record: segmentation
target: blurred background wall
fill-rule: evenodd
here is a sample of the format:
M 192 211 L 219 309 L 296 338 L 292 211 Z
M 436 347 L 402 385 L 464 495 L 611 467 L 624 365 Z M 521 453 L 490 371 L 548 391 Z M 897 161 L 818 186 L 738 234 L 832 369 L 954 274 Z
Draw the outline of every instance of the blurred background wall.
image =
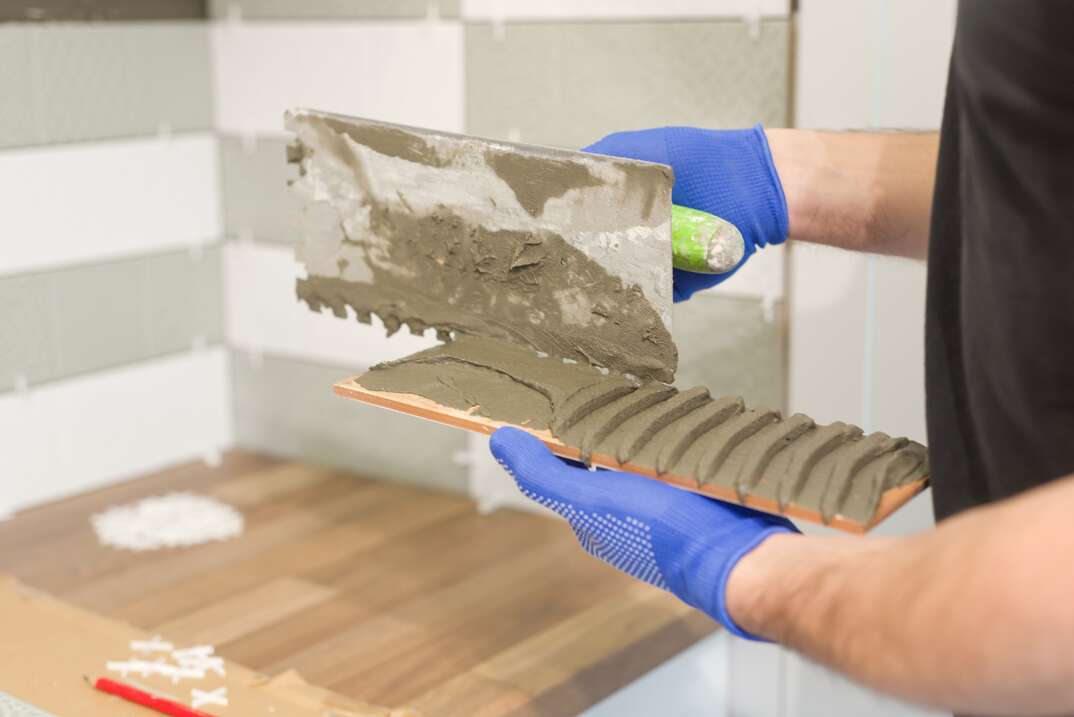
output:
M 349 371 L 420 347 L 416 338 L 384 340 L 382 329 L 310 314 L 292 301 L 294 208 L 284 189 L 288 169 L 281 161 L 286 138 L 280 131 L 280 108 L 305 105 L 410 124 L 556 146 L 580 147 L 616 130 L 672 123 L 735 126 L 761 121 L 782 126 L 788 120 L 790 26 L 785 5 L 767 1 L 747 23 L 734 2 L 647 2 L 592 3 L 500 2 L 291 3 L 245 0 L 214 3 L 213 56 L 217 126 L 221 134 L 225 287 L 229 337 L 234 348 L 235 426 L 239 445 L 277 451 L 458 490 L 472 489 L 488 506 L 516 500 L 517 493 L 488 456 L 484 440 L 334 399 L 324 388 Z M 674 319 L 682 356 L 681 382 L 709 384 L 717 393 L 744 392 L 754 401 L 782 406 L 785 394 L 785 313 L 782 301 L 782 251 L 767 254 L 743 283 L 677 309 Z M 716 326 L 702 319 L 716 315 Z
M 487 457 L 484 439 L 336 399 L 330 383 L 380 360 L 410 353 L 431 341 L 310 312 L 294 300 L 294 204 L 285 192 L 283 109 L 298 105 L 526 142 L 578 148 L 611 131 L 674 123 L 714 127 L 795 125 L 820 129 L 938 128 L 953 24 L 955 0 L 799 0 L 642 0 L 5 0 L 0 11 L 0 513 L 184 460 L 216 458 L 233 445 L 350 468 L 362 473 L 470 493 L 489 506 L 516 502 L 513 486 Z M 923 264 L 807 246 L 767 248 L 731 281 L 674 309 L 683 383 L 746 396 L 747 400 L 924 440 Z M 733 714 L 912 713 L 909 709 L 865 693 L 785 652 L 734 641 L 729 686 Z M 882 530 L 917 531 L 932 523 L 927 495 Z
M 225 344 L 218 153 L 214 127 L 210 34 L 198 2 L 33 2 L 0 3 L 0 294 L 0 511 L 8 511 L 174 462 L 202 456 L 210 460 L 233 441 L 227 350 Z

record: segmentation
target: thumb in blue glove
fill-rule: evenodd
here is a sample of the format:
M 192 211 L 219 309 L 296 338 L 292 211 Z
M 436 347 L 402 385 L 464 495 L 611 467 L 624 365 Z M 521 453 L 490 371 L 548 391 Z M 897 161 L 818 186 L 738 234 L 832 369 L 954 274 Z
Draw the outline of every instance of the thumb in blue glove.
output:
M 788 520 L 707 498 L 634 474 L 612 471 L 592 471 L 560 461 L 535 437 L 516 428 L 504 427 L 495 432 L 490 441 L 491 452 L 527 496 L 567 519 L 584 549 L 625 573 L 673 593 L 686 603 L 705 612 L 735 634 L 750 639 L 760 639 L 738 628 L 726 610 L 725 595 L 729 574 L 741 558 L 775 533 L 798 532 Z
M 734 224 L 744 236 L 746 252 L 738 266 L 730 272 L 718 276 L 674 270 L 674 297 L 676 301 L 685 300 L 697 291 L 718 284 L 736 272 L 757 249 L 786 241 L 789 223 L 787 204 L 764 130 L 760 125 L 745 130 L 712 130 L 684 127 L 670 127 L 614 133 L 587 147 L 584 151 L 666 164 L 672 166 L 675 176 L 672 198 L 674 203 L 714 214 Z

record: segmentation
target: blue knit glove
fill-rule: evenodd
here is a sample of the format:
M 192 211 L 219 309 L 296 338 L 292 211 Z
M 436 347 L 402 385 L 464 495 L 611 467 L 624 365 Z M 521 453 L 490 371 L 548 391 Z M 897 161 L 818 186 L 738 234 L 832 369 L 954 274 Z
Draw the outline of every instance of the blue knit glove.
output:
M 674 203 L 714 214 L 736 225 L 745 239 L 745 256 L 731 272 L 720 275 L 710 275 L 674 270 L 674 297 L 676 301 L 685 300 L 697 291 L 718 284 L 736 272 L 758 248 L 785 241 L 788 231 L 788 211 L 783 191 L 763 128 L 758 125 L 749 130 L 710 130 L 685 127 L 670 127 L 614 133 L 587 147 L 585 151 L 667 164 L 672 167 L 675 177 L 672 198 Z
M 538 439 L 519 429 L 507 427 L 497 430 L 489 442 L 494 456 L 515 480 L 523 494 L 565 517 L 586 551 L 634 577 L 671 592 L 688 604 L 702 610 L 734 634 L 750 639 L 760 639 L 738 628 L 729 615 L 725 603 L 726 582 L 738 560 L 775 533 L 798 532 L 788 520 L 698 495 L 635 474 L 612 471 L 591 471 L 556 458 Z

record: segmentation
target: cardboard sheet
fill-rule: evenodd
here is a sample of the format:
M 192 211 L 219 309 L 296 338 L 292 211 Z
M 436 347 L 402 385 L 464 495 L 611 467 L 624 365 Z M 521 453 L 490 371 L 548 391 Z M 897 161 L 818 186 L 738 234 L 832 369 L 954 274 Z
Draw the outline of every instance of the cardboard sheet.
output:
M 293 671 L 270 678 L 228 661 L 224 678 L 211 673 L 201 680 L 183 680 L 176 684 L 159 675 L 122 677 L 105 669 L 108 660 L 126 660 L 132 656 L 130 641 L 146 639 L 153 636 L 132 626 L 96 615 L 29 588 L 9 576 L 0 573 L 0 691 L 58 717 L 150 717 L 155 712 L 94 690 L 88 680 L 103 676 L 152 688 L 164 695 L 189 705 L 192 687 L 208 691 L 226 685 L 230 705 L 201 708 L 208 713 L 222 717 L 259 717 L 269 715 L 301 717 L 416 717 L 417 713 L 409 710 L 392 710 L 358 702 L 307 684 Z M 186 647 L 182 635 L 162 635 L 178 647 Z

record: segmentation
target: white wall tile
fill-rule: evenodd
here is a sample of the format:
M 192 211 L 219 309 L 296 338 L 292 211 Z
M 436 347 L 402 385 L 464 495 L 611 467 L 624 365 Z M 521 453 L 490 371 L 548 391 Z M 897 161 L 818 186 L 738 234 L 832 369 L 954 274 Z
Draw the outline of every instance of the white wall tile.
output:
M 867 258 L 863 255 L 827 247 L 799 244 L 791 248 L 790 267 L 791 275 L 789 308 L 790 322 L 788 405 L 790 412 L 803 412 L 822 423 L 838 420 L 861 424 L 863 420 L 863 383 L 864 379 Z
M 773 245 L 765 248 L 755 253 L 733 277 L 705 291 L 703 295 L 723 296 L 760 299 L 771 302 L 784 297 L 784 269 L 786 261 L 786 245 Z
M 796 96 L 797 127 L 834 129 L 887 127 L 897 128 L 936 129 L 940 124 L 955 17 L 956 0 L 803 0 L 799 15 Z
M 864 427 L 924 439 L 923 337 L 924 267 L 919 264 L 796 245 L 790 264 L 790 403 L 793 410 L 803 410 L 825 420 L 838 419 L 860 422 Z M 804 0 L 801 7 L 797 56 L 797 127 L 826 129 L 899 127 L 937 128 L 941 119 L 948 60 L 954 29 L 955 0 L 869 0 Z
M 920 263 L 851 253 L 799 244 L 791 250 L 789 303 L 791 316 L 789 396 L 790 410 L 805 411 L 822 421 L 839 420 L 855 421 L 867 428 L 924 440 L 924 377 L 923 332 L 925 267 Z M 829 129 L 862 128 L 937 128 L 940 122 L 954 21 L 955 0 L 801 0 L 799 20 L 796 97 L 797 127 Z M 869 714 L 914 717 L 931 713 L 869 692 L 820 667 L 789 654 L 784 668 L 785 716 Z M 901 535 L 926 530 L 934 523 L 929 492 L 920 495 L 875 530 L 878 535 Z
M 765 16 L 788 16 L 790 0 L 462 0 L 461 11 L 463 19 L 475 21 L 594 19 L 729 17 L 758 14 Z
M 925 404 L 924 337 L 926 278 L 926 265 L 922 262 L 897 258 L 881 257 L 876 260 L 875 309 L 872 354 L 873 358 L 871 410 L 874 427 L 894 435 L 904 435 L 921 442 L 926 442 Z
M 954 36 L 957 0 L 890 0 L 883 3 L 884 12 L 881 17 L 882 32 L 878 40 L 887 51 L 880 53 L 877 80 L 880 90 L 877 94 L 877 116 L 874 121 L 877 126 L 894 128 L 937 129 L 941 123 L 950 55 Z
M 798 16 L 798 30 L 796 50 L 795 123 L 797 127 L 832 129 L 870 127 L 874 71 L 874 7 L 877 0 L 803 0 Z
M 4 446 L 0 466 L 0 512 L 7 512 L 213 453 L 232 445 L 227 350 L 217 347 L 69 379 L 26 391 L 0 394 L 0 434 Z
M 718 630 L 596 704 L 582 713 L 579 717 L 648 717 L 655 714 L 664 717 L 691 717 L 699 715 L 718 717 L 736 713 L 730 712 L 725 704 L 729 689 L 729 664 L 730 642 L 735 639 L 725 631 Z
M 787 699 L 789 709 L 781 713 L 787 717 L 830 717 L 834 715 L 868 715 L 872 717 L 939 717 L 950 714 L 934 711 L 899 701 L 860 686 L 829 670 L 788 651 L 785 655 L 789 688 Z
M 38 270 L 62 264 L 88 262 L 132 254 L 148 253 L 216 239 L 221 235 L 216 140 L 206 133 L 173 137 L 98 142 L 17 149 L 0 152 L 0 188 L 4 209 L 0 214 L 0 274 Z
M 217 127 L 229 133 L 283 132 L 283 113 L 291 107 L 302 106 L 449 131 L 463 130 L 463 66 L 462 29 L 459 23 L 409 22 L 225 22 L 216 23 L 212 30 L 214 89 Z
M 773 715 L 784 715 L 785 695 L 779 688 L 785 674 L 787 651 L 774 644 L 751 641 L 730 637 L 728 645 L 728 675 L 727 679 L 728 691 L 726 702 L 727 714 L 736 717 L 763 717 Z
M 467 432 L 467 449 L 463 458 L 468 468 L 467 494 L 476 501 L 478 512 L 488 513 L 501 508 L 511 508 L 541 514 L 558 519 L 550 510 L 523 495 L 514 481 L 492 455 L 489 448 L 489 437 L 482 434 Z
M 348 308 L 348 319 L 337 318 L 327 310 L 316 314 L 295 296 L 295 279 L 306 274 L 295 258 L 293 248 L 246 242 L 229 242 L 224 249 L 226 329 L 230 345 L 246 351 L 268 353 L 341 365 L 341 371 L 358 372 L 377 362 L 401 357 L 434 345 L 435 339 L 410 335 L 405 327 L 392 337 L 386 337 L 383 326 L 375 316 L 372 325 L 360 324 Z

